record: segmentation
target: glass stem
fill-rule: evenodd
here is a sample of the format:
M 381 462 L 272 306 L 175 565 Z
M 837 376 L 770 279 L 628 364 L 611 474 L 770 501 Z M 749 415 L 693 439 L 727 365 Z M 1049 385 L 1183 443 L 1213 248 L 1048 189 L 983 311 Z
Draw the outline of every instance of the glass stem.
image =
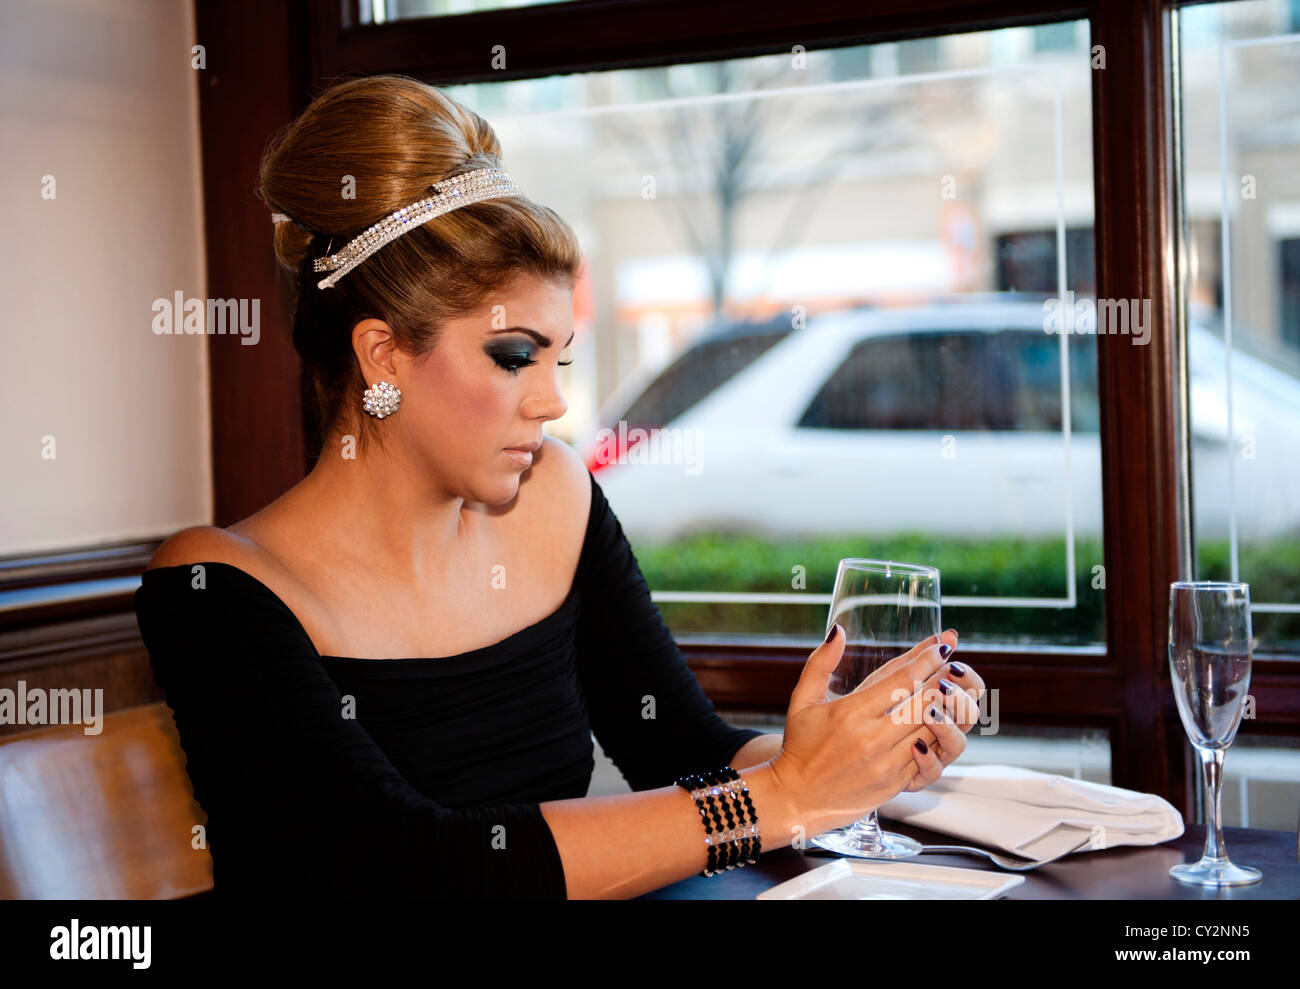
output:
M 869 814 L 860 819 L 851 826 L 849 831 L 861 849 L 874 851 L 881 847 L 883 840 L 876 810 L 872 810 Z
M 1201 760 L 1205 788 L 1207 820 L 1206 841 L 1203 857 L 1219 861 L 1225 860 L 1222 830 L 1221 796 L 1223 755 L 1223 749 L 1197 748 Z

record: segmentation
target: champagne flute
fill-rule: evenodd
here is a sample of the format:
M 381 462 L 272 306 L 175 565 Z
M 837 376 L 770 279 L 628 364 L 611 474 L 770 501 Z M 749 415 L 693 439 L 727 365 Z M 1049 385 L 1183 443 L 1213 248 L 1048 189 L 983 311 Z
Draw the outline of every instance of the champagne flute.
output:
M 940 572 L 932 567 L 869 559 L 849 558 L 839 562 L 826 633 L 838 622 L 845 637 L 844 653 L 828 684 L 828 702 L 851 693 L 882 665 L 940 631 Z M 815 846 L 851 857 L 895 859 L 916 855 L 922 850 L 919 841 L 880 829 L 876 809 L 847 828 L 835 829 L 810 839 Z
M 1221 789 L 1224 752 L 1234 739 L 1241 720 L 1250 679 L 1252 656 L 1252 632 L 1248 584 L 1232 582 L 1178 582 L 1170 584 L 1169 659 L 1174 693 L 1183 727 L 1199 755 L 1203 771 L 1207 812 L 1213 813 L 1206 830 L 1206 841 L 1201 860 L 1172 867 L 1169 874 L 1179 882 L 1205 886 L 1230 886 L 1251 884 L 1262 879 L 1261 871 L 1229 862 L 1221 829 Z

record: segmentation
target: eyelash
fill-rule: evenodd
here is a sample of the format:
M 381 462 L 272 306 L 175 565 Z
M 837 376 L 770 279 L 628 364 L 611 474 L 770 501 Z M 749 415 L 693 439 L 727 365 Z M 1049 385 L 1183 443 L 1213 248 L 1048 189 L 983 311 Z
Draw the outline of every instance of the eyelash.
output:
M 535 360 L 527 359 L 522 355 L 493 355 L 494 361 L 504 370 L 513 375 L 517 375 L 523 368 L 538 364 Z M 571 360 L 556 362 L 561 366 L 569 366 L 574 362 Z M 519 359 L 523 362 L 513 365 L 505 362 Z

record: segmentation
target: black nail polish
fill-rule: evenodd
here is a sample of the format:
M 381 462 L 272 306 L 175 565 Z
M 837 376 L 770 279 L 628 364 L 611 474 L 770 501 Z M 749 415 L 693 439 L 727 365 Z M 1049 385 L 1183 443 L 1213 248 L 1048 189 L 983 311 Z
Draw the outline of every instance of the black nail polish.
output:
M 928 753 L 928 748 L 922 739 L 919 738 L 915 740 L 915 746 L 920 753 L 924 755 Z
M 939 650 L 941 657 L 946 660 L 952 651 L 952 647 L 945 643 L 940 645 Z
M 827 635 L 824 644 L 828 644 L 835 637 L 837 632 L 838 626 L 837 624 L 833 624 L 831 629 Z
M 930 712 L 931 718 L 936 721 L 940 719 L 937 711 L 934 707 L 930 707 Z
M 947 681 L 942 678 L 939 682 L 939 688 L 943 694 L 948 695 L 952 693 L 955 688 Z
M 953 676 L 960 677 L 964 676 L 965 672 L 966 672 L 964 668 L 961 664 L 953 662 L 955 663 L 950 664 L 950 671 Z

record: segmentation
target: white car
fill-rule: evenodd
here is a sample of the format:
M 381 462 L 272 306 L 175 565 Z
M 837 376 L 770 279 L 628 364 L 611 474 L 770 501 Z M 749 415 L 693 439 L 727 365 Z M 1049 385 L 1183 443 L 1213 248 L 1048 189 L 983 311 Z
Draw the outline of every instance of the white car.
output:
M 745 532 L 774 537 L 832 534 L 1058 535 L 1100 536 L 1102 524 L 1095 335 L 1067 333 L 1071 392 L 1068 442 L 1061 419 L 1060 335 L 1045 331 L 1043 302 L 999 300 L 936 304 L 910 309 L 857 309 L 809 318 L 805 327 L 791 331 L 788 319 L 702 338 L 655 378 L 619 392 L 602 408 L 601 429 L 582 438 L 580 446 L 630 539 L 659 542 L 701 531 Z M 1239 440 L 1228 479 L 1226 374 L 1223 342 L 1199 323 L 1190 330 L 1196 514 L 1199 532 L 1226 535 L 1230 486 L 1236 500 L 1240 534 L 1265 536 L 1300 526 L 1300 381 L 1236 350 L 1232 356 L 1233 430 Z

